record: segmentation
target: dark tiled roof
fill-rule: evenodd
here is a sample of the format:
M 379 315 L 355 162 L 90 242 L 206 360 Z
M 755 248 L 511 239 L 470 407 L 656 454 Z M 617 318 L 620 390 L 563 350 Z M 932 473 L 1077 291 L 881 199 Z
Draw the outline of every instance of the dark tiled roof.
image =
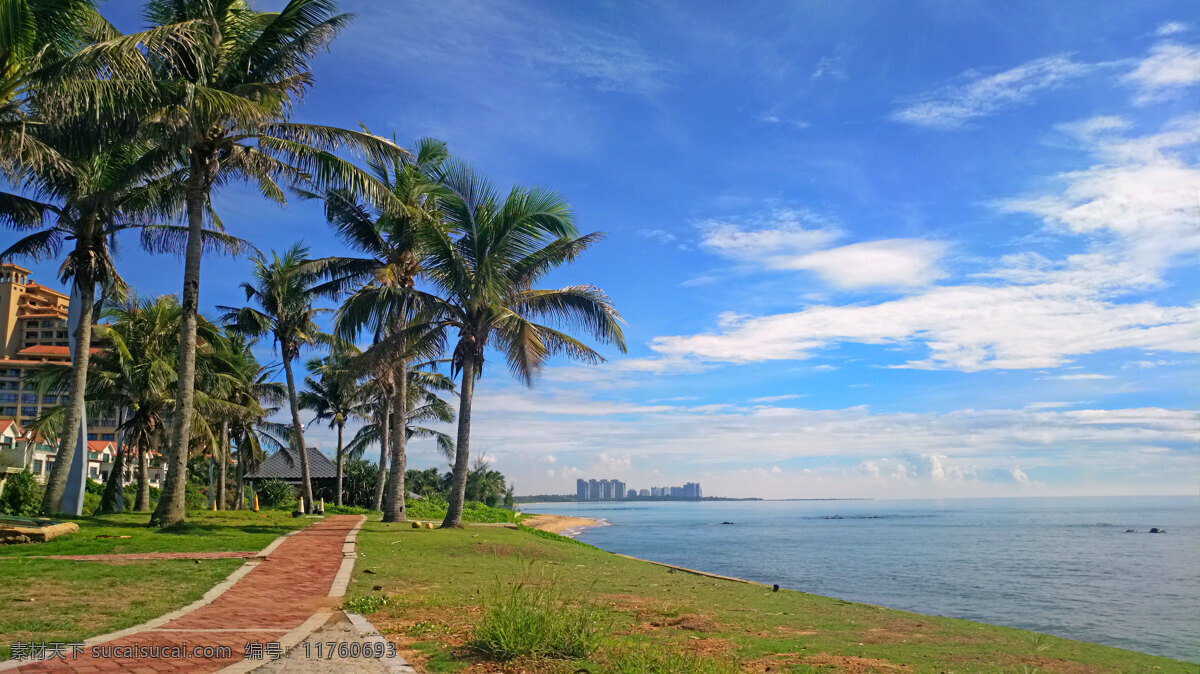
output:
M 299 456 L 292 456 L 290 465 L 285 451 L 280 450 L 265 460 L 256 471 L 246 476 L 247 479 L 272 479 L 299 480 L 301 476 Z M 336 478 L 336 465 L 327 457 L 315 447 L 308 447 L 307 452 L 310 474 L 310 478 Z

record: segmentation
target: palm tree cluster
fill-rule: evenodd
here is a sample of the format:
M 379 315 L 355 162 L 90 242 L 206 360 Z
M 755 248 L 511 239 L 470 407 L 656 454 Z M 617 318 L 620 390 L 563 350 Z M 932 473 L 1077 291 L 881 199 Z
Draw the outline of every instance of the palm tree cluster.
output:
M 569 332 L 576 330 L 623 350 L 622 321 L 606 294 L 589 284 L 539 290 L 539 281 L 601 239 L 600 234 L 579 235 L 568 203 L 552 190 L 518 187 L 502 193 L 437 140 L 425 139 L 408 149 L 368 131 L 293 122 L 294 110 L 315 83 L 308 64 L 351 20 L 330 0 L 291 0 L 279 12 L 259 12 L 246 0 L 146 0 L 146 30 L 124 36 L 100 16 L 90 0 L 11 0 L 0 14 L 0 169 L 13 189 L 0 195 L 0 222 L 25 234 L 0 255 L 62 260 L 60 279 L 73 285 L 81 309 L 71 367 L 45 376 L 68 394 L 58 416 L 60 455 L 48 480 L 42 511 L 59 511 L 85 404 L 117 415 L 124 444 L 138 453 L 140 482 L 149 448 L 160 447 L 169 470 L 151 522 L 165 527 L 184 521 L 188 458 L 205 453 L 220 466 L 219 492 L 228 466 L 236 464 L 239 506 L 242 475 L 275 444 L 299 461 L 304 502 L 314 504 L 301 410 L 337 430 L 338 500 L 343 463 L 378 443 L 380 468 L 375 503 L 388 522 L 404 520 L 408 439 L 433 438 L 452 463 L 447 527 L 459 526 L 471 476 L 496 480 L 470 468 L 470 433 L 475 384 L 489 359 L 499 356 L 516 378 L 531 385 L 548 359 L 556 355 L 596 363 L 602 356 Z M 288 193 L 322 201 L 329 224 L 351 253 L 316 259 L 302 243 L 269 254 L 228 233 L 211 199 L 214 190 L 235 182 L 250 183 L 268 200 L 283 204 Z M 184 256 L 180 299 L 137 300 L 116 269 L 114 246 L 125 232 L 136 232 L 145 250 Z M 221 308 L 220 326 L 200 315 L 200 263 L 204 252 L 253 253 L 253 278 L 243 284 L 247 306 Z M 251 353 L 255 340 L 270 341 L 280 359 L 284 386 Z M 114 323 L 96 336 L 104 348 L 89 362 L 95 304 Z M 309 360 L 302 391 L 293 368 L 304 349 L 328 349 L 327 355 Z M 267 419 L 286 402 L 291 423 L 273 424 Z M 428 426 L 457 421 L 454 438 Z M 458 411 L 440 396 L 456 388 Z M 349 442 L 343 438 L 347 424 L 362 425 Z M 331 313 L 327 332 L 318 319 Z

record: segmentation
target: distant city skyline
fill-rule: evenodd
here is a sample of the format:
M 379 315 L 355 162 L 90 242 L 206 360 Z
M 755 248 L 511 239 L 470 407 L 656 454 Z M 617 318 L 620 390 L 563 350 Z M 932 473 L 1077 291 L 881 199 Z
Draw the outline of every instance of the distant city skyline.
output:
M 703 495 L 701 485 L 695 482 L 689 482 L 682 486 L 643 488 L 639 490 L 635 489 L 627 489 L 626 483 L 617 479 L 588 479 L 578 478 L 576 482 L 575 497 L 580 499 L 597 500 L 648 498 L 702 499 Z

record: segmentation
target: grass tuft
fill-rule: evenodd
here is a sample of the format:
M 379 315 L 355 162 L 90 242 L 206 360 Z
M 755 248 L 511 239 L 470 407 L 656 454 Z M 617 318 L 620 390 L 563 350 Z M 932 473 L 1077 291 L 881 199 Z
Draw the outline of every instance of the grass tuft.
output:
M 501 661 L 529 658 L 583 659 L 595 652 L 607 631 L 607 624 L 602 618 L 600 607 L 592 603 L 577 603 L 569 601 L 555 578 L 540 582 L 522 582 L 510 585 L 497 584 L 490 600 L 485 603 L 483 617 L 477 625 L 468 647 L 482 656 Z
M 380 611 L 387 603 L 387 597 L 380 595 L 367 595 L 350 599 L 344 602 L 342 608 L 344 610 L 362 615 L 368 615 Z

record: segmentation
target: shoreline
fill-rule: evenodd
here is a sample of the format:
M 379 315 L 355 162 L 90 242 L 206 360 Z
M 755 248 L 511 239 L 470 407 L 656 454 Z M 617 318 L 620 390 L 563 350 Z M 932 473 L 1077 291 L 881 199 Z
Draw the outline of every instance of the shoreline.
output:
M 608 522 L 591 518 L 560 515 L 528 513 L 532 516 L 520 522 L 521 525 L 569 537 L 573 537 L 586 528 L 602 526 L 607 526 Z

